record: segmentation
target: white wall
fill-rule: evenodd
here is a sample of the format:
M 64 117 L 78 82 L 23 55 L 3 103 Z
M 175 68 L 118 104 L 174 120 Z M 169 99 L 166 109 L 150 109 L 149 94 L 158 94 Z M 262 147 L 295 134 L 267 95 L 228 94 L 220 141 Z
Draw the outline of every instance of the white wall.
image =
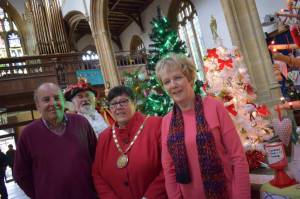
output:
M 92 36 L 93 35 L 87 34 L 85 35 L 81 38 L 80 38 L 76 44 L 76 48 L 78 51 L 82 51 L 84 49 L 89 46 L 95 46 L 94 40 Z
M 74 11 L 79 11 L 85 15 L 89 16 L 90 14 L 90 0 L 65 0 L 62 5 L 62 13 L 64 18 L 69 12 Z M 86 8 L 84 3 L 84 2 L 86 2 Z
M 230 48 L 232 47 L 232 43 L 229 32 L 226 22 L 222 6 L 220 0 L 191 0 L 196 10 L 199 19 L 201 30 L 204 40 L 204 42 L 206 49 L 215 47 L 212 35 L 210 28 L 210 19 L 212 14 L 215 18 L 217 22 L 218 28 L 218 32 L 219 36 L 223 39 L 223 43 L 226 47 Z
M 112 47 L 114 51 L 115 52 L 121 51 L 120 50 L 119 48 L 114 41 L 112 41 Z
M 204 39 L 204 43 L 206 48 L 210 48 L 214 47 L 214 44 L 209 24 L 210 22 L 210 16 L 214 15 L 218 23 L 218 31 L 223 40 L 224 45 L 228 47 L 232 47 L 232 44 L 221 5 L 220 0 L 191 0 L 197 12 L 199 18 L 201 30 Z M 130 44 L 132 37 L 136 34 L 140 36 L 144 43 L 146 48 L 148 48 L 149 44 L 153 42 L 150 41 L 149 34 L 151 33 L 152 27 L 150 23 L 153 18 L 157 16 L 157 6 L 159 5 L 164 15 L 167 15 L 168 13 L 169 6 L 172 0 L 167 0 L 163 1 L 159 0 L 155 0 L 141 15 L 142 21 L 146 32 L 142 32 L 138 26 L 135 22 L 130 25 L 121 35 L 121 39 L 124 50 L 130 50 Z
M 261 22 L 264 22 L 264 19 L 265 15 L 270 14 L 274 14 L 282 9 L 286 8 L 287 7 L 286 4 L 287 0 L 256 0 L 256 4 L 260 19 Z M 264 32 L 271 32 L 277 29 L 276 25 L 269 25 L 271 26 L 263 27 Z
M 25 14 L 25 5 L 24 0 L 9 0 L 10 4 L 14 5 L 13 6 L 19 13 L 21 16 L 24 12 Z

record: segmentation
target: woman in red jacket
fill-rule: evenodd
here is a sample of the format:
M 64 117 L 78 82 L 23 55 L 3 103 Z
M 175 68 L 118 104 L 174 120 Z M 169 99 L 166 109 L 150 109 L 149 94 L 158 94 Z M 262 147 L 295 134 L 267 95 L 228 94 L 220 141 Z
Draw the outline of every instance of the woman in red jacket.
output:
M 167 197 L 164 185 L 164 176 L 162 172 L 161 157 L 161 145 L 160 141 L 161 133 L 161 117 L 147 116 L 135 111 L 134 97 L 132 91 L 128 88 L 121 85 L 110 90 L 107 98 L 109 102 L 109 108 L 116 122 L 110 127 L 100 134 L 97 146 L 95 161 L 93 167 L 93 177 L 95 186 L 99 196 L 102 199 L 140 199 L 144 198 L 151 199 L 165 199 Z

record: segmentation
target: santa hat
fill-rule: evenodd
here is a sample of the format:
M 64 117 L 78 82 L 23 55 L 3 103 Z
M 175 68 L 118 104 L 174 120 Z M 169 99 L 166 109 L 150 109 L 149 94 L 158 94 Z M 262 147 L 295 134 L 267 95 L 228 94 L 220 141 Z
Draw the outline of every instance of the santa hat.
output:
M 74 97 L 80 92 L 85 91 L 89 91 L 93 92 L 97 97 L 97 91 L 95 90 L 90 86 L 85 78 L 79 78 L 77 84 L 72 84 L 67 87 L 64 93 L 64 96 L 67 101 L 72 101 L 73 97 Z

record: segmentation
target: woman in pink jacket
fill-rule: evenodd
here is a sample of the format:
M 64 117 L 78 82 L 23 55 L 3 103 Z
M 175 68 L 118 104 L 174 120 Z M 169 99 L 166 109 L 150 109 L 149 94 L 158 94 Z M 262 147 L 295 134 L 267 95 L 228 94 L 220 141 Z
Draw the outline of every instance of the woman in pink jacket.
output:
M 173 110 L 163 118 L 162 127 L 162 161 L 168 197 L 174 199 L 197 199 L 250 199 L 250 189 L 248 165 L 243 149 L 242 145 L 233 123 L 222 103 L 211 97 L 206 97 L 202 98 L 194 93 L 193 87 L 196 76 L 196 69 L 194 64 L 185 56 L 172 54 L 160 61 L 156 67 L 156 73 L 159 80 L 174 102 Z

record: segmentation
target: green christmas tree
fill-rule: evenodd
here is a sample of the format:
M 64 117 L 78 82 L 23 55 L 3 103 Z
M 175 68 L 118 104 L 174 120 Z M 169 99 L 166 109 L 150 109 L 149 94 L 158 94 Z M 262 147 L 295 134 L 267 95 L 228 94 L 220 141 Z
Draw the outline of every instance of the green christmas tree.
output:
M 145 79 L 145 75 L 139 71 L 137 71 L 133 73 L 125 73 L 125 78 L 124 85 L 131 88 L 132 89 L 135 96 L 137 107 L 137 109 L 145 114 L 150 115 L 157 115 L 162 116 L 166 114 L 169 110 L 172 105 L 171 99 L 170 98 L 162 88 L 161 86 L 158 82 L 155 75 L 154 75 L 147 79 Z
M 152 31 L 150 35 L 150 39 L 153 43 L 149 45 L 150 50 L 149 51 L 150 55 L 148 59 L 148 63 L 147 68 L 151 73 L 155 70 L 155 66 L 158 61 L 164 56 L 172 52 L 175 53 L 186 53 L 186 47 L 184 42 L 180 40 L 180 39 L 176 30 L 172 28 L 168 19 L 166 16 L 162 16 L 160 8 L 158 6 L 157 13 L 158 11 L 158 16 L 154 18 L 151 22 L 152 26 Z
M 170 53 L 186 53 L 186 47 L 184 42 L 179 39 L 177 31 L 171 28 L 169 21 L 166 17 L 161 15 L 160 9 L 158 7 L 158 16 L 151 21 L 153 27 L 152 32 L 149 39 L 155 43 L 149 45 L 150 49 L 149 51 L 150 55 L 148 59 L 148 63 L 147 68 L 151 77 L 146 78 L 141 72 L 137 71 L 133 73 L 125 73 L 125 80 L 124 84 L 132 89 L 135 95 L 138 110 L 148 115 L 157 115 L 162 116 L 169 112 L 173 104 L 172 100 L 170 98 L 159 83 L 154 73 L 156 63 L 163 57 Z M 203 95 L 202 86 L 202 82 L 198 81 L 195 84 L 195 92 Z

